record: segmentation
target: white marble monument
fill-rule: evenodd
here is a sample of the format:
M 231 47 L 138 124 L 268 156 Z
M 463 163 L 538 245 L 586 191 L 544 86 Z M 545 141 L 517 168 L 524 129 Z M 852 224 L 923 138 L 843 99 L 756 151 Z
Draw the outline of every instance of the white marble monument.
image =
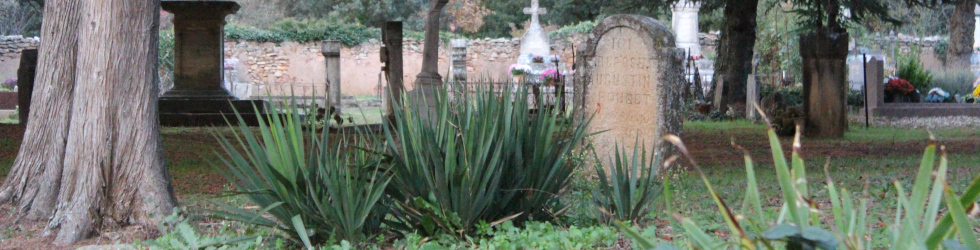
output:
M 686 0 L 681 0 L 674 5 L 671 22 L 676 41 L 676 47 L 682 49 L 686 52 L 693 56 L 698 56 L 702 55 L 699 39 L 698 12 L 700 8 L 700 3 L 693 3 Z

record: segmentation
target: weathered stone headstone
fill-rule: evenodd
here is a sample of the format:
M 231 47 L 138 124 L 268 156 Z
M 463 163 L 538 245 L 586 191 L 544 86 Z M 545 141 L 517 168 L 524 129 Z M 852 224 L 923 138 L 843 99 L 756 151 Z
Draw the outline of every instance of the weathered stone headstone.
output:
M 321 52 L 325 58 L 327 82 L 327 105 L 333 108 L 335 112 L 341 112 L 341 80 L 340 76 L 341 72 L 340 60 L 341 42 L 342 41 L 336 40 L 321 41 Z
M 876 57 L 871 57 L 869 61 L 866 65 L 865 73 L 867 86 L 865 90 L 866 92 L 867 100 L 865 100 L 867 104 L 867 111 L 869 115 L 874 115 L 874 110 L 884 104 L 884 62 Z
M 403 74 L 404 70 L 403 65 L 403 27 L 402 22 L 386 22 L 382 30 L 383 49 L 381 56 L 388 82 L 388 86 L 384 98 L 386 105 L 386 121 L 390 122 L 394 120 L 395 103 L 401 104 L 401 97 L 404 90 L 404 85 Z
M 34 83 L 36 71 L 36 67 L 38 62 L 38 50 L 36 49 L 22 50 L 20 65 L 17 72 L 18 80 L 18 105 L 19 125 L 26 126 L 29 117 L 32 94 L 34 87 Z
M 800 35 L 800 51 L 802 58 L 804 111 L 805 117 L 804 135 L 811 137 L 842 138 L 847 128 L 847 108 L 846 104 L 847 82 L 847 69 L 846 60 L 849 37 L 846 33 L 830 34 L 816 32 Z
M 685 51 L 674 47 L 674 37 L 670 30 L 654 18 L 633 15 L 612 15 L 597 24 L 590 39 L 582 49 L 577 62 L 581 63 L 575 77 L 575 98 L 579 119 L 588 119 L 594 115 L 589 132 L 607 131 L 591 138 L 600 157 L 611 156 L 616 143 L 630 151 L 638 138 L 650 152 L 656 147 L 661 156 L 671 152 L 669 144 L 662 141 L 664 134 L 679 134 L 681 130 L 681 90 L 684 80 L 683 63 Z
M 452 59 L 450 81 L 454 82 L 463 83 L 467 82 L 467 67 L 466 63 L 467 51 L 467 41 L 464 39 L 452 39 L 450 43 Z

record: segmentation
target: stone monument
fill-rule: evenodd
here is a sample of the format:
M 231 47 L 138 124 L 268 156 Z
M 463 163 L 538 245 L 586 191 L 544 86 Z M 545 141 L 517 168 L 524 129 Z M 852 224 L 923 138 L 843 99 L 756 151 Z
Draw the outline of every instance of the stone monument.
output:
M 18 112 L 19 124 L 22 126 L 26 126 L 29 116 L 32 97 L 39 54 L 37 49 L 22 50 L 20 64 L 17 73 L 18 80 L 17 84 L 18 92 Z
M 223 45 L 225 17 L 238 11 L 239 5 L 233 1 L 200 1 L 166 0 L 161 2 L 162 9 L 174 14 L 175 51 L 174 64 L 174 86 L 159 98 L 160 121 L 162 126 L 194 126 L 225 125 L 229 121 L 238 121 L 233 117 L 226 117 L 236 111 L 240 112 L 248 125 L 257 123 L 255 107 L 263 108 L 267 105 L 261 101 L 237 100 L 223 85 L 224 52 Z
M 674 32 L 677 47 L 689 52 L 692 55 L 702 55 L 699 38 L 698 13 L 701 4 L 698 2 L 693 3 L 687 0 L 680 0 L 673 6 L 672 21 L 672 28 Z
M 327 78 L 326 82 L 327 96 L 325 104 L 333 109 L 333 111 L 338 113 L 341 112 L 341 72 L 340 61 L 341 41 L 336 40 L 321 41 L 321 52 L 325 58 L 326 70 L 325 74 Z
M 385 121 L 389 124 L 393 124 L 395 109 L 402 104 L 401 97 L 404 90 L 403 67 L 403 23 L 399 21 L 397 22 L 386 22 L 382 29 L 382 38 L 383 46 L 380 54 L 381 60 L 384 64 L 383 70 L 386 75 L 388 83 L 383 100 L 385 100 Z
M 527 65 L 531 64 L 531 56 L 541 56 L 545 57 L 551 54 L 550 45 L 550 40 L 540 24 L 538 15 L 547 14 L 547 9 L 539 7 L 539 0 L 532 0 L 531 7 L 523 9 L 524 13 L 531 15 L 531 19 L 530 24 L 521 39 L 520 50 L 520 56 L 518 60 L 519 64 Z
M 680 134 L 682 105 L 681 94 L 684 78 L 683 65 L 686 51 L 674 47 L 674 37 L 671 31 L 660 22 L 652 18 L 635 15 L 613 15 L 598 23 L 587 43 L 581 48 L 576 61 L 581 63 L 575 77 L 575 104 L 578 111 L 577 119 L 593 119 L 588 132 L 604 132 L 592 137 L 593 144 L 601 157 L 611 156 L 616 143 L 631 151 L 636 140 L 643 143 L 648 152 L 656 149 L 658 166 L 672 151 L 672 146 L 661 139 L 666 134 Z

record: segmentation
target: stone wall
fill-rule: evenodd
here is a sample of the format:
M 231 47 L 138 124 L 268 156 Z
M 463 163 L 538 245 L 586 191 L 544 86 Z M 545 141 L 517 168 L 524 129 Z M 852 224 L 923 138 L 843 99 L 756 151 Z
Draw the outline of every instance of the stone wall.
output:
M 4 81 L 7 79 L 16 77 L 16 72 L 19 65 L 21 51 L 25 49 L 34 49 L 38 48 L 40 40 L 36 37 L 27 38 L 17 35 L 15 36 L 0 36 L 0 82 Z
M 319 43 L 307 43 L 285 42 L 279 44 L 242 41 L 227 41 L 225 45 L 225 57 L 237 59 L 232 78 L 236 82 L 253 84 L 251 96 L 263 96 L 267 91 L 274 95 L 287 95 L 293 92 L 297 94 L 309 95 L 311 90 L 322 94 L 325 86 L 325 68 L 324 57 L 320 52 Z M 376 95 L 379 91 L 378 84 L 382 66 L 379 53 L 381 45 L 380 41 L 373 39 L 356 46 L 341 48 L 341 78 L 343 95 L 361 96 L 368 95 Z M 507 71 L 510 65 L 516 62 L 519 55 L 520 43 L 518 38 L 503 38 L 491 39 L 487 38 L 467 41 L 467 72 L 470 81 L 478 81 L 486 79 L 500 80 L 511 78 Z M 421 71 L 423 43 L 415 39 L 406 38 L 403 43 L 406 88 L 412 89 L 416 74 Z M 552 41 L 553 53 L 558 54 L 565 60 L 572 60 L 574 48 L 588 39 L 584 34 Z M 448 46 L 444 43 L 439 50 L 439 71 L 446 79 L 451 57 Z M 566 67 L 572 67 L 569 62 Z

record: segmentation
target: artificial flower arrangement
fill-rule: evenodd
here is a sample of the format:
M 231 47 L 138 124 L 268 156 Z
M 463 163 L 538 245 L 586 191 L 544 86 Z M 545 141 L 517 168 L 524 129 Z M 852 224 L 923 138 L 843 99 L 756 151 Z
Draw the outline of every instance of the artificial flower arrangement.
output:
M 526 65 L 516 64 L 512 64 L 509 68 L 509 72 L 514 76 L 529 75 L 532 70 L 531 66 Z
M 946 102 L 946 101 L 950 96 L 950 94 L 942 89 L 937 87 L 932 89 L 928 92 L 928 94 L 925 99 L 926 102 L 935 103 L 941 103 Z
M 532 57 L 532 62 L 537 63 L 543 63 L 544 61 L 544 57 L 539 55 L 536 55 Z
M 905 95 L 914 92 L 915 90 L 914 86 L 906 80 L 899 78 L 891 78 L 887 83 L 885 89 L 886 93 L 895 94 Z
M 557 69 L 550 68 L 545 70 L 544 70 L 541 75 L 543 82 L 547 83 L 549 85 L 554 85 L 559 79 L 561 75 Z

